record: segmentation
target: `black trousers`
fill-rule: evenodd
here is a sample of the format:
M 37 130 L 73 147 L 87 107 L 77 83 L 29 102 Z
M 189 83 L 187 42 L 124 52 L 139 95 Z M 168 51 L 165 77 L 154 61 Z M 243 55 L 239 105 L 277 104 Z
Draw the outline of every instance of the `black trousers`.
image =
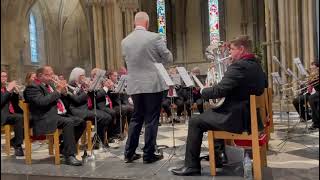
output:
M 299 97 L 294 98 L 293 102 L 292 102 L 296 110 L 302 119 L 307 120 L 311 119 L 311 117 L 307 110 L 308 109 L 308 106 L 306 102 L 308 101 L 309 94 L 308 93 L 306 94 L 297 96 Z M 307 111 L 307 119 L 304 118 L 306 118 L 305 116 L 305 112 Z
M 113 111 L 114 121 L 108 128 L 108 138 L 110 138 L 114 137 L 118 135 L 125 130 L 124 129 L 124 128 L 126 120 L 128 121 L 128 124 L 130 124 L 130 120 L 132 116 L 133 112 L 133 106 L 131 105 L 123 105 L 125 104 L 121 105 L 121 109 L 122 121 L 121 119 L 122 125 L 122 129 L 120 132 L 120 106 L 117 106 L 112 109 L 109 110 L 112 111 Z
M 23 121 L 23 115 L 18 113 L 13 113 L 15 114 L 9 114 L 7 118 L 5 123 L 3 124 L 9 124 L 14 126 L 14 138 L 10 141 L 14 144 L 11 145 L 14 147 L 21 146 L 23 143 L 24 136 Z
M 76 145 L 86 127 L 86 123 L 80 118 L 75 116 L 67 115 L 57 115 L 57 119 L 58 119 L 57 125 L 58 129 L 62 129 L 62 141 L 61 146 L 62 150 L 61 150 L 63 155 L 66 156 L 74 155 L 77 152 Z
M 200 159 L 201 147 L 203 135 L 203 133 L 209 130 L 219 130 L 215 125 L 215 121 L 208 121 L 208 117 L 207 119 L 206 116 L 210 115 L 210 111 L 207 111 L 202 114 L 198 116 L 191 119 L 190 119 L 188 128 L 188 132 L 186 148 L 185 159 L 185 167 L 200 168 Z M 216 140 L 215 143 L 215 153 L 219 153 L 224 151 L 225 147 L 224 146 L 224 141 L 222 140 Z
M 308 100 L 312 111 L 312 116 L 313 126 L 318 127 L 319 127 L 319 93 L 318 91 L 314 94 L 309 96 Z
M 177 114 L 178 118 L 180 115 L 181 117 L 182 111 L 183 113 L 186 107 L 187 114 L 190 118 L 191 114 L 191 106 L 190 99 L 184 101 L 181 97 L 181 99 L 179 99 L 176 101 L 177 109 Z
M 129 127 L 128 138 L 126 144 L 124 153 L 125 157 L 132 157 L 135 151 L 138 146 L 140 133 L 144 122 L 145 126 L 145 145 L 143 149 L 144 154 L 144 158 L 147 158 L 153 156 L 155 151 L 156 140 L 161 107 L 162 95 L 163 92 L 159 92 L 157 93 L 152 93 L 140 94 L 132 95 L 132 99 L 134 104 L 134 109 L 133 113 Z
M 197 108 L 200 114 L 204 112 L 203 103 L 203 99 L 201 98 L 197 98 L 199 99 L 194 99 L 194 104 L 195 102 L 197 104 Z
M 97 130 L 97 134 L 101 141 L 104 142 L 105 140 L 105 134 L 109 125 L 111 124 L 113 119 L 111 115 L 105 111 L 97 109 L 96 111 L 97 125 L 98 123 Z M 77 116 L 84 120 L 87 120 L 90 119 L 94 125 L 95 121 L 95 114 L 94 110 L 82 109 L 73 109 L 72 114 L 73 112 L 73 115 Z

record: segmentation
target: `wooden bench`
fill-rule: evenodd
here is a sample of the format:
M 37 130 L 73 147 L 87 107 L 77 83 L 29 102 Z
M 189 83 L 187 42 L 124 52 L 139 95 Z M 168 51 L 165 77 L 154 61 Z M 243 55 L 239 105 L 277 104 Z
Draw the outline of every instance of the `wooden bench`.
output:
M 265 91 L 264 94 L 260 96 L 250 95 L 250 103 L 251 125 L 251 134 L 245 133 L 240 134 L 232 133 L 224 131 L 208 131 L 209 156 L 210 162 L 210 167 L 211 175 L 216 176 L 215 154 L 214 149 L 214 139 L 237 140 L 249 140 L 252 142 L 253 162 L 253 170 L 254 180 L 258 180 L 262 179 L 262 165 L 266 165 L 266 148 L 265 144 L 261 146 L 261 150 L 260 151 L 259 140 L 258 123 L 257 112 L 257 108 L 259 108 L 262 120 L 264 121 L 265 117 L 262 115 L 266 114 L 265 112 L 265 95 Z

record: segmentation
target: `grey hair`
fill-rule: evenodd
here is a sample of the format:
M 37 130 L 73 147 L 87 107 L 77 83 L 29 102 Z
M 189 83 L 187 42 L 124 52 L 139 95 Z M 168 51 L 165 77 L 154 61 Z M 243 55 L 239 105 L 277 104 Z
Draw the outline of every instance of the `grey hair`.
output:
M 85 71 L 84 69 L 79 67 L 75 67 L 71 72 L 69 78 L 69 83 L 74 81 L 78 80 L 78 79 L 81 75 L 85 75 Z
M 135 22 L 142 21 L 143 20 L 147 20 L 145 21 L 149 22 L 149 17 L 147 13 L 145 12 L 141 11 L 137 13 L 136 12 L 135 18 Z

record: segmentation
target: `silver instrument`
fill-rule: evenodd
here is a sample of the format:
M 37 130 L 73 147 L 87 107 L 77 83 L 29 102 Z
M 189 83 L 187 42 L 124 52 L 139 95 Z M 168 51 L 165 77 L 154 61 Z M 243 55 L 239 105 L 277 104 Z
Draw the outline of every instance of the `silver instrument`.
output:
M 231 56 L 229 55 L 229 51 L 227 47 L 226 49 L 223 42 L 219 42 L 219 43 L 212 45 L 208 46 L 208 47 L 205 54 L 207 58 L 207 59 L 211 61 L 212 67 L 208 69 L 208 71 L 206 81 L 206 86 L 213 86 L 217 84 L 221 81 L 226 70 L 230 63 Z M 222 98 L 214 99 L 210 99 L 209 102 L 211 109 L 215 109 L 219 107 L 224 103 L 225 99 L 224 97 Z

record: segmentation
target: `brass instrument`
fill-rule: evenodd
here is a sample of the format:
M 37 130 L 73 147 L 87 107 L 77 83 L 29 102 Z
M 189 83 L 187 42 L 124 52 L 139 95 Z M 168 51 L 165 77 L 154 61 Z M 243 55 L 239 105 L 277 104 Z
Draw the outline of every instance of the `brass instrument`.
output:
M 68 84 L 65 85 L 67 85 L 66 90 L 67 93 L 71 92 L 69 90 L 69 88 L 72 92 L 72 94 L 74 94 L 79 90 L 77 88 L 72 86 Z M 56 84 L 58 84 L 62 82 L 60 80 L 56 78 L 52 78 L 51 81 Z
M 305 92 L 305 90 L 307 90 L 309 86 L 314 86 L 319 85 L 319 73 L 318 71 L 314 71 L 316 72 L 312 72 L 307 78 L 306 76 L 306 80 L 300 81 L 293 81 L 290 83 L 286 83 L 289 85 L 296 83 L 298 83 L 298 88 L 294 88 L 293 84 L 291 87 L 281 89 L 281 91 L 285 91 L 292 90 L 294 95 L 295 96 L 301 93 Z M 300 88 L 301 85 L 304 85 L 304 87 Z
M 229 64 L 226 60 L 230 60 L 231 57 L 227 48 L 225 48 L 224 43 L 217 43 L 219 44 L 211 45 L 206 49 L 206 53 L 207 59 L 211 61 L 213 65 L 213 67 L 212 68 L 208 70 L 208 75 L 206 81 L 206 86 L 212 86 L 217 84 L 221 81 L 225 71 L 226 71 Z M 222 98 L 209 100 L 210 106 L 214 109 L 220 107 L 224 102 L 225 98 L 224 97 Z M 213 70 L 211 69 L 213 68 L 215 72 L 209 72 L 209 71 Z

